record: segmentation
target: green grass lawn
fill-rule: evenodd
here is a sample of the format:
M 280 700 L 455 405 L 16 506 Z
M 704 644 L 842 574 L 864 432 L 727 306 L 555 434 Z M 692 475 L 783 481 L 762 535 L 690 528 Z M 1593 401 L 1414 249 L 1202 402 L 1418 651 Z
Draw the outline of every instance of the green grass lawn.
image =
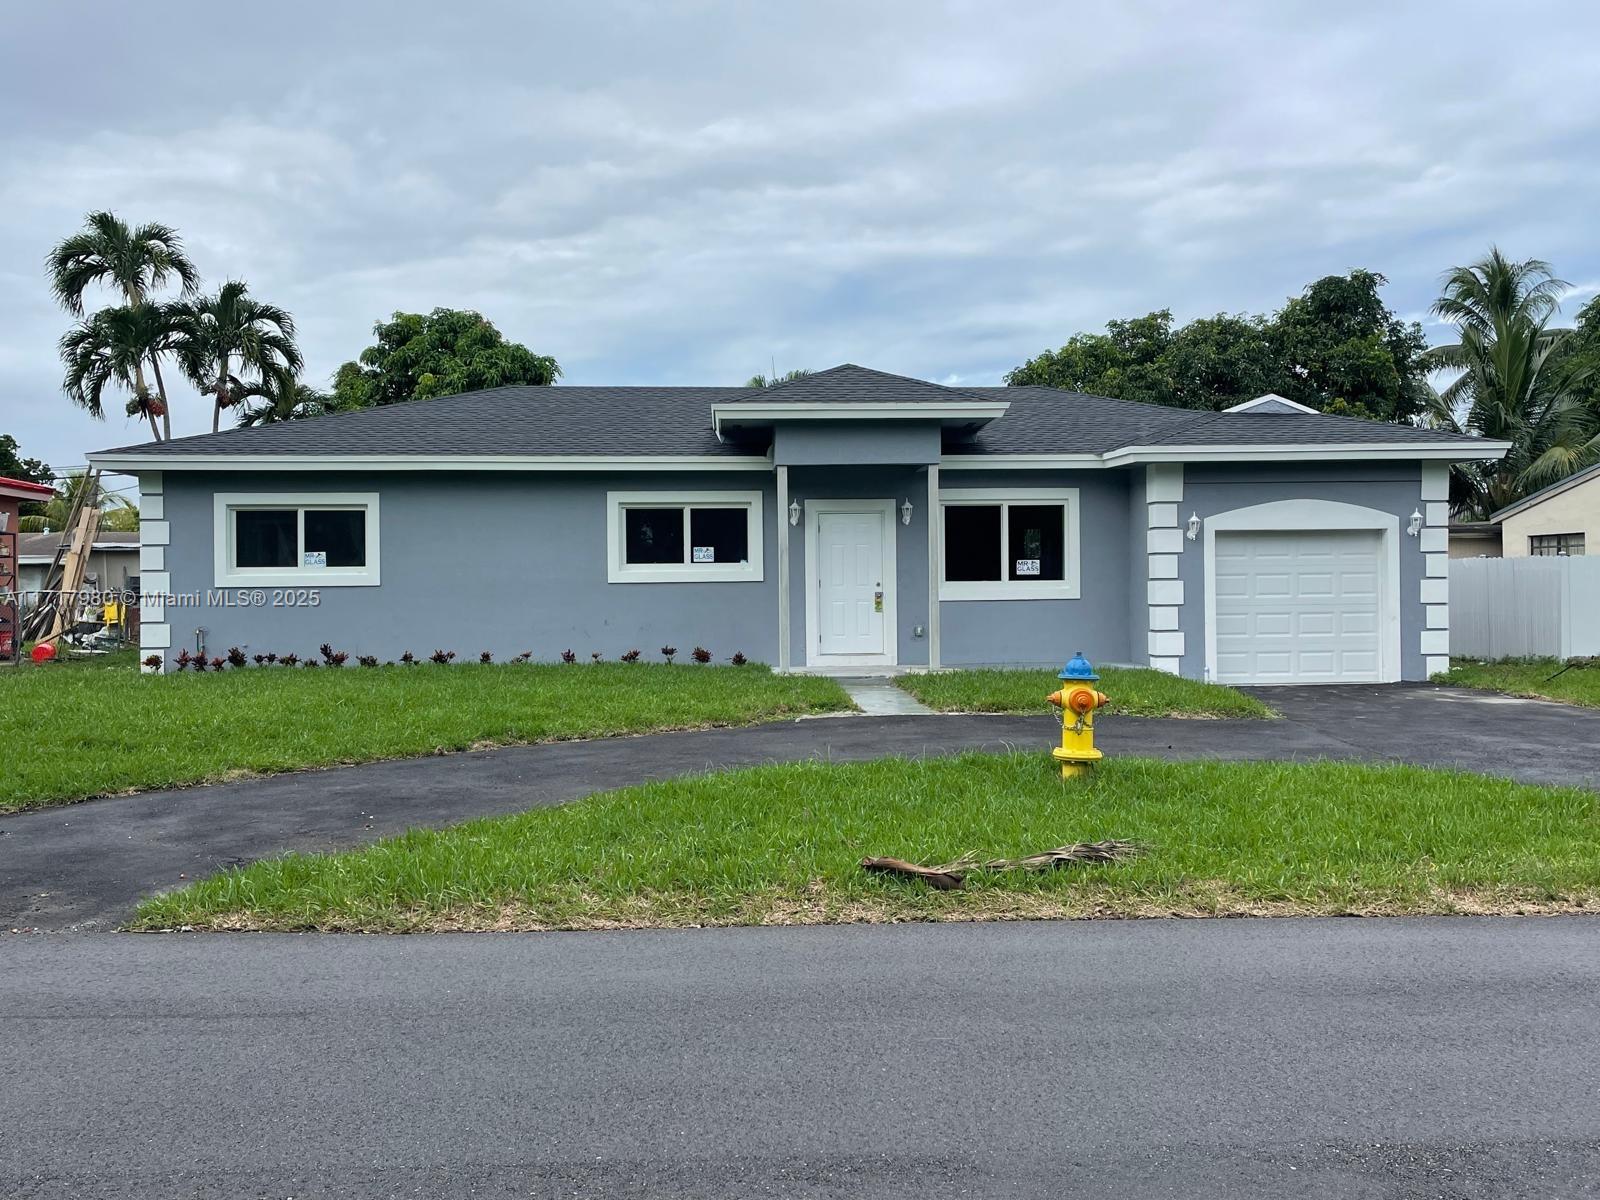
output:
M 96 658 L 65 664 L 0 669 L 0 813 L 117 792 L 222 780 L 250 773 L 426 754 L 498 744 L 563 739 L 744 723 L 851 707 L 843 691 L 828 679 L 773 675 L 765 666 L 456 664 L 308 670 L 271 667 L 201 674 L 141 676 L 132 662 L 101 669 Z
M 1099 671 L 1102 678 L 1096 687 L 1110 697 L 1109 713 L 1144 716 L 1269 718 L 1277 715 L 1261 701 L 1227 686 L 1200 682 L 1149 669 L 1108 667 Z M 942 711 L 1047 714 L 1055 711 L 1045 698 L 1063 685 L 1053 670 L 960 670 L 930 674 L 902 676 L 896 680 L 899 686 L 930 707 Z
M 1511 695 L 1546 698 L 1580 706 L 1600 707 L 1600 666 L 1572 668 L 1552 679 L 1563 667 L 1563 662 L 1555 659 L 1524 659 L 1486 663 L 1467 660 L 1454 660 L 1448 673 L 1433 676 L 1433 682 L 1500 692 Z
M 605 793 L 568 805 L 401 836 L 356 852 L 266 860 L 149 900 L 136 913 L 135 927 L 372 930 L 604 928 L 664 925 L 1168 915 L 1556 911 L 1600 904 L 1600 796 L 1582 790 L 1533 787 L 1466 773 L 1358 764 L 1173 763 L 1110 759 L 1086 782 L 1063 782 L 1046 753 L 851 764 L 792 764 L 666 781 Z M 1148 852 L 1132 862 L 1030 875 L 981 875 L 959 893 L 868 875 L 857 865 L 863 856 L 891 856 L 932 865 L 964 855 L 1013 856 L 1105 837 L 1137 840 Z

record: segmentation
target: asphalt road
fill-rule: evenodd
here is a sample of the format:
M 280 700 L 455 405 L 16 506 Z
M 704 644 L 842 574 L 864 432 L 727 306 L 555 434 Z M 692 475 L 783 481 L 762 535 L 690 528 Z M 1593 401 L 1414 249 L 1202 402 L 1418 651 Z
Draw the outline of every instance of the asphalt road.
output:
M 208 787 L 153 792 L 0 817 L 0 933 L 10 929 L 114 929 L 143 895 L 284 850 L 321 851 L 351 848 L 419 826 L 435 826 L 572 800 L 592 792 L 653 779 L 730 767 L 807 759 L 842 761 L 1015 748 L 1041 752 L 1059 736 L 1055 717 L 936 716 L 836 717 L 708 731 L 549 744 L 295 773 Z M 1350 686 L 1260 690 L 1285 716 L 1279 721 L 1156 720 L 1109 716 L 1102 721 L 1098 741 L 1108 754 L 1182 758 L 1405 761 L 1460 767 L 1524 780 L 1600 787 L 1600 711 L 1430 686 Z
M 21 1197 L 811 1197 L 1538 1198 L 1600 1195 L 1600 927 L 1592 918 L 1121 922 L 412 937 L 42 935 L 0 942 L 0 1196 Z

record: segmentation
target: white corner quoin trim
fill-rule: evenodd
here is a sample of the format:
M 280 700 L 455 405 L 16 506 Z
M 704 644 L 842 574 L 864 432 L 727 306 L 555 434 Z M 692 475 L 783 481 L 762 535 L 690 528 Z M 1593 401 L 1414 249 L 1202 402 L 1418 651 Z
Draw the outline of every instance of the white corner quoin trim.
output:
M 656 583 L 761 582 L 764 578 L 764 533 L 762 492 L 756 491 L 659 491 L 606 492 L 608 583 Z M 627 564 L 624 512 L 629 508 L 684 508 L 684 553 L 690 554 L 689 511 L 695 508 L 744 508 L 746 513 L 748 559 L 739 563 L 683 563 Z
M 1187 639 L 1181 629 L 1183 584 L 1179 577 L 1179 562 L 1186 543 L 1179 523 L 1182 518 L 1180 507 L 1184 491 L 1184 472 L 1182 463 L 1152 464 L 1145 467 L 1145 495 L 1147 515 L 1147 587 L 1146 591 L 1147 629 L 1145 652 L 1150 667 L 1175 675 L 1181 674 Z
M 312 587 L 375 586 L 380 584 L 379 544 L 379 494 L 346 492 L 267 492 L 259 493 L 214 493 L 214 586 L 231 588 L 270 586 Z M 365 566 L 357 567 L 238 568 L 234 564 L 234 511 L 246 509 L 361 509 L 365 511 Z
M 1317 531 L 1376 530 L 1383 536 L 1380 557 L 1381 634 L 1380 639 L 1380 682 L 1398 682 L 1401 678 L 1401 617 L 1399 575 L 1399 518 L 1392 513 L 1348 503 L 1311 499 L 1296 499 L 1263 503 L 1213 515 L 1203 522 L 1205 654 L 1207 679 L 1216 677 L 1216 615 L 1215 534 L 1233 531 Z

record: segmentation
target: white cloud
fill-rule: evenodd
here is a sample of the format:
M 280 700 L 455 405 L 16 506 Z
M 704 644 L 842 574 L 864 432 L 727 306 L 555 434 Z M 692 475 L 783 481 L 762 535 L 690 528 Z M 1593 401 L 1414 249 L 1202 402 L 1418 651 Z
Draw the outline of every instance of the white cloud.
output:
M 853 361 L 977 386 L 1076 331 L 1167 305 L 1179 315 L 1268 309 L 1321 274 L 1363 266 L 1386 273 L 1397 311 L 1424 313 L 1440 271 L 1499 242 L 1509 253 L 1547 257 L 1571 280 L 1600 278 L 1589 208 L 1600 179 L 1599 17 L 1563 6 L 1560 38 L 1536 12 L 1512 24 L 1473 4 L 1439 15 L 1387 5 L 1256 4 L 1203 12 L 1172 2 L 1075 11 L 1055 5 L 599 3 L 578 8 L 293 3 L 267 25 L 198 5 L 169 22 L 181 71 L 101 70 L 64 88 L 47 53 L 74 15 L 53 5 L 27 10 L 0 56 L 0 427 L 55 463 L 140 435 L 117 419 L 96 427 L 59 397 L 54 342 L 64 326 L 38 269 L 46 248 L 99 206 L 180 226 L 210 282 L 236 275 L 297 315 L 311 375 L 323 379 L 366 344 L 371 323 L 397 309 L 477 306 L 510 336 L 561 359 L 570 382 L 738 382 L 756 371 Z M 135 28 L 133 11 L 107 10 L 100 34 L 110 42 Z M 207 426 L 199 403 L 181 408 L 181 429 Z M 220 84 L 204 67 L 226 61 Z

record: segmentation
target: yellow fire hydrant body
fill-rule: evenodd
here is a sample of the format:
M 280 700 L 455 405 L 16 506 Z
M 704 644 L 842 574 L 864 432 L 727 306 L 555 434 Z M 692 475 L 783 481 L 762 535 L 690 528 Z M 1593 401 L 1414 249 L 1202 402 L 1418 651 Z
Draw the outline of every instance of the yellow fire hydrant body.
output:
M 1090 685 L 1100 678 L 1080 652 L 1068 664 L 1058 677 L 1065 681 L 1063 688 L 1047 697 L 1050 703 L 1062 710 L 1062 730 L 1061 745 L 1052 750 L 1052 756 L 1060 765 L 1063 779 L 1086 776 L 1103 755 L 1094 745 L 1093 717 L 1096 710 L 1108 703 L 1108 697 Z

